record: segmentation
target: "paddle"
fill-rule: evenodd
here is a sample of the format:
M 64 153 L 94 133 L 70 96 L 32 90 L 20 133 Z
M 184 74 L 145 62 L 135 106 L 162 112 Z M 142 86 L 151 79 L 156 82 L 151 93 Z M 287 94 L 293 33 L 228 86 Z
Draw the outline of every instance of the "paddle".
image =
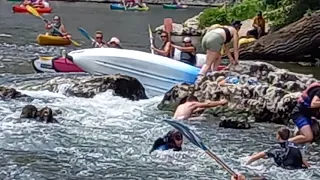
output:
M 46 23 L 48 23 L 48 20 L 44 19 L 37 11 L 37 10 L 32 7 L 28 5 L 27 4 L 26 8 L 31 14 L 41 19 Z M 78 47 L 81 46 L 80 44 L 70 38 L 68 38 L 71 42 L 73 45 Z M 57 31 L 62 35 L 62 32 L 61 34 L 60 30 L 53 26 L 53 28 Z
M 124 6 L 124 10 L 127 11 L 127 6 L 126 8 L 125 0 L 122 0 L 123 6 Z
M 227 165 L 218 157 L 209 150 L 203 143 L 199 136 L 187 127 L 184 125 L 176 121 L 163 120 L 167 123 L 172 126 L 180 132 L 192 143 L 206 152 L 206 154 L 207 154 L 219 164 L 233 176 L 237 177 L 238 175 Z
M 171 33 L 173 29 L 172 25 L 173 21 L 171 18 L 165 18 L 164 21 L 164 29 L 168 34 L 169 37 L 168 38 L 171 42 Z
M 150 24 L 148 24 L 148 28 L 149 34 L 150 45 L 153 45 L 153 37 L 151 29 Z M 154 51 L 151 47 L 150 50 L 151 48 L 151 53 L 154 54 Z

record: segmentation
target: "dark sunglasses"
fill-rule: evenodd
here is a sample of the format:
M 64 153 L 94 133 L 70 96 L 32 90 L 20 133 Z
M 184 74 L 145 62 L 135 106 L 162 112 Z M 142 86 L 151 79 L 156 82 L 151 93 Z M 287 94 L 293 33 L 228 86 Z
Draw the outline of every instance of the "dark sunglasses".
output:
M 102 37 L 96 37 L 96 39 L 102 39 Z
M 163 36 L 159 36 L 162 38 L 168 37 L 165 35 L 161 35 Z

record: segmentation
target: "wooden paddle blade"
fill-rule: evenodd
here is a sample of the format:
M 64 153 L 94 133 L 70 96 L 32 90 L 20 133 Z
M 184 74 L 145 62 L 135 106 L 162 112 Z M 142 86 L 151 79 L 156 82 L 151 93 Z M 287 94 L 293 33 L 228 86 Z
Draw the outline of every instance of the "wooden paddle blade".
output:
M 173 20 L 170 18 L 165 18 L 164 21 L 164 28 L 166 32 L 170 34 L 171 31 L 172 33 L 173 27 L 172 28 Z
M 37 17 L 41 17 L 41 16 L 36 9 L 32 7 L 29 5 L 27 5 L 26 8 L 28 11 L 29 12 L 33 15 Z

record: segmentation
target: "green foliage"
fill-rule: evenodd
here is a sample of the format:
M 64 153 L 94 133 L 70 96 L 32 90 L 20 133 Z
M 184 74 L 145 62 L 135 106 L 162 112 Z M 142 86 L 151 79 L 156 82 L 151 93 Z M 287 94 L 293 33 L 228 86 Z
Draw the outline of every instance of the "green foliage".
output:
M 245 20 L 254 16 L 255 16 L 258 11 L 263 9 L 264 5 L 263 1 L 259 0 L 243 0 L 241 3 L 239 2 L 231 6 L 226 6 L 219 8 L 218 7 L 205 9 L 203 13 L 199 16 L 200 26 L 201 28 L 208 27 L 214 24 L 223 24 L 221 25 L 229 24 L 234 20 Z
M 305 14 L 320 9 L 320 0 L 263 0 L 244 0 L 230 6 L 226 6 L 219 8 L 211 8 L 205 9 L 199 18 L 201 28 L 208 27 L 214 24 L 230 24 L 234 20 L 244 20 L 249 19 L 255 16 L 256 12 L 260 10 L 264 11 L 264 15 L 266 19 L 268 19 L 270 24 L 275 30 L 280 28 L 301 18 Z

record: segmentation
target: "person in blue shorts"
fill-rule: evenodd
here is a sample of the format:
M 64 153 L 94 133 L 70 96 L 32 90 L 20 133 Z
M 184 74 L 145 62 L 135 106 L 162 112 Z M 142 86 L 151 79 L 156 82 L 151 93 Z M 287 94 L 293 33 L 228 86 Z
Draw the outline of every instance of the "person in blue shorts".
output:
M 296 136 L 289 139 L 289 141 L 299 144 L 309 143 L 313 142 L 316 136 L 318 135 L 314 134 L 319 132 L 314 132 L 312 127 L 316 125 L 312 124 L 317 122 L 316 127 L 318 126 L 318 122 L 316 120 L 312 120 L 312 118 L 320 118 L 320 84 L 319 82 L 315 82 L 310 85 L 307 89 L 303 91 L 301 96 L 300 97 L 297 102 L 297 104 L 293 110 L 292 109 L 291 117 L 296 126 L 298 127 L 299 131 L 299 135 Z
M 183 135 L 177 130 L 171 130 L 163 137 L 158 138 L 154 143 L 152 148 L 149 153 L 151 153 L 155 150 L 160 150 L 164 151 L 166 150 L 173 149 L 173 151 L 181 151 L 182 149 L 183 139 Z

